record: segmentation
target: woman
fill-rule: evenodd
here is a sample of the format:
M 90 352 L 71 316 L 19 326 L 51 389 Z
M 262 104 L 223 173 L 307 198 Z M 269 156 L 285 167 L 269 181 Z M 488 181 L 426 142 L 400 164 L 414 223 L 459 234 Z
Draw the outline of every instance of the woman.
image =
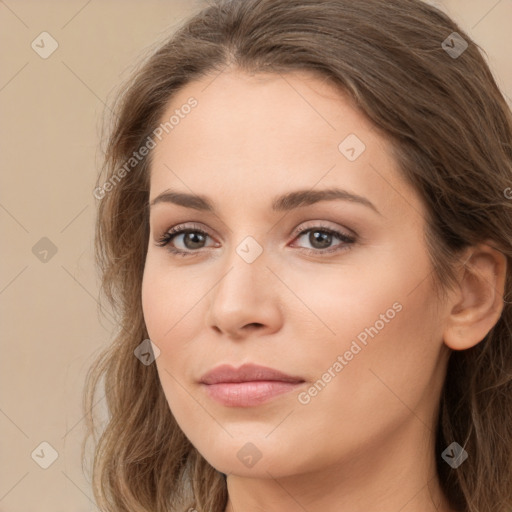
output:
M 94 393 L 103 377 L 110 417 L 94 451 L 94 492 L 102 511 L 306 511 L 503 512 L 512 510 L 512 312 L 509 300 L 512 217 L 512 116 L 476 44 L 444 13 L 417 0 L 230 0 L 206 7 L 183 26 L 138 70 L 119 97 L 103 170 L 94 193 L 99 202 L 96 244 L 104 291 L 118 315 L 120 329 L 112 345 L 102 354 L 88 376 L 85 406 L 90 434 L 94 434 Z

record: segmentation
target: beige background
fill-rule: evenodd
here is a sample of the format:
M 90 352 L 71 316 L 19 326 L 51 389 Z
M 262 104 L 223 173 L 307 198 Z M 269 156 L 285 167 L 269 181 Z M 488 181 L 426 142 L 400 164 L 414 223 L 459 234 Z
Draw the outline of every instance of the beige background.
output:
M 90 512 L 98 510 L 93 502 L 88 478 L 82 474 L 79 457 L 83 431 L 81 396 L 85 372 L 96 354 L 109 340 L 113 326 L 107 316 L 98 316 L 98 282 L 92 260 L 93 227 L 96 203 L 92 191 L 100 158 L 99 141 L 102 114 L 120 80 L 128 75 L 131 65 L 187 15 L 201 7 L 202 3 L 182 0 L 122 1 L 118 0 L 42 1 L 0 0 L 0 45 L 1 173 L 0 220 L 3 253 L 0 275 L 0 309 L 2 333 L 0 384 L 0 512 Z M 511 29 L 512 0 L 448 0 L 431 2 L 445 9 L 487 52 L 492 69 L 506 96 L 512 97 Z M 41 58 L 30 45 L 45 30 L 59 43 L 56 51 L 46 59 Z M 37 447 L 35 460 L 48 460 L 50 450 L 38 448 L 43 441 L 51 444 L 59 457 L 45 470 L 30 457 Z M 35 255 L 32 248 L 47 249 L 43 236 L 50 240 L 58 252 Z

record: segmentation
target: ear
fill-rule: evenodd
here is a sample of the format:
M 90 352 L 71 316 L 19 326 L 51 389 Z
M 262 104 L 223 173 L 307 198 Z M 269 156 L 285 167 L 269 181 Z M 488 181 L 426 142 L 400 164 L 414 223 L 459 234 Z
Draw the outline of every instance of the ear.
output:
M 452 295 L 453 299 L 449 305 L 452 309 L 445 323 L 444 341 L 447 346 L 454 350 L 463 350 L 473 347 L 481 341 L 498 321 L 502 314 L 507 265 L 507 260 L 504 254 L 492 246 L 492 242 L 487 242 L 470 247 L 464 255 L 465 262 L 460 273 L 459 290 Z

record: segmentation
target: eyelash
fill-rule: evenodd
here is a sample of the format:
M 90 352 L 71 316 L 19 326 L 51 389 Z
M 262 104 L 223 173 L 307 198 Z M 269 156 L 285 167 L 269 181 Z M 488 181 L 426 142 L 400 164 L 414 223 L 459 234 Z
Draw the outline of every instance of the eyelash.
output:
M 324 256 L 332 253 L 346 251 L 351 249 L 352 244 L 356 242 L 356 237 L 344 233 L 321 225 L 317 225 L 310 228 L 295 231 L 293 235 L 294 239 L 312 231 L 317 231 L 331 235 L 337 238 L 346 245 L 340 247 L 339 245 L 328 249 L 316 249 L 298 248 L 308 254 Z M 206 237 L 210 236 L 204 230 L 196 226 L 184 227 L 180 225 L 172 228 L 163 234 L 155 244 L 160 247 L 166 247 L 168 251 L 174 255 L 185 257 L 198 255 L 199 250 L 193 250 L 183 251 L 170 246 L 170 242 L 178 235 L 190 233 L 199 233 Z

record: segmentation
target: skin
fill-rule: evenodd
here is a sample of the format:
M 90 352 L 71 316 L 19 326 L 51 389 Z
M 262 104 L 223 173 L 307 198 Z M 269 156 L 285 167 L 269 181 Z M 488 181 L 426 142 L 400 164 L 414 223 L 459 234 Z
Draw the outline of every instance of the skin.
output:
M 467 250 L 459 271 L 460 285 L 441 302 L 433 291 L 431 267 L 423 237 L 425 212 L 420 196 L 402 180 L 386 139 L 339 91 L 317 76 L 301 72 L 251 75 L 231 69 L 188 84 L 170 100 L 164 120 L 194 96 L 199 104 L 157 144 L 152 156 L 150 202 L 167 189 L 208 196 L 216 206 L 215 214 L 160 201 L 151 207 L 149 244 L 143 280 L 143 311 L 150 338 L 161 352 L 155 362 L 169 406 L 182 430 L 209 463 L 227 476 L 229 499 L 225 512 L 288 511 L 407 512 L 452 511 L 439 487 L 435 468 L 434 435 L 439 399 L 450 349 L 462 350 L 480 342 L 501 314 L 506 259 L 486 244 Z M 297 391 L 283 394 L 257 407 L 227 407 L 210 399 L 198 381 L 205 372 L 223 363 L 239 366 L 249 361 L 304 378 L 300 391 L 307 392 L 366 329 L 373 325 L 397 302 L 402 308 L 307 404 L 299 403 Z M 285 212 L 272 212 L 272 198 L 297 189 L 318 190 L 331 187 L 346 189 L 370 200 L 380 213 L 354 201 L 324 201 Z M 172 226 L 193 223 L 209 234 L 199 245 L 187 245 L 183 234 L 173 238 L 174 247 L 196 254 L 177 257 L 156 243 Z M 321 257 L 322 248 L 306 234 L 294 235 L 295 230 L 319 226 L 357 235 L 355 243 L 347 244 L 333 236 L 327 248 L 343 248 Z M 349 134 L 356 134 L 367 148 L 355 161 L 348 160 L 337 147 Z M 235 251 L 248 235 L 256 239 L 263 252 L 250 264 Z M 236 453 L 248 443 L 253 443 L 262 456 L 251 468 L 243 464 Z

